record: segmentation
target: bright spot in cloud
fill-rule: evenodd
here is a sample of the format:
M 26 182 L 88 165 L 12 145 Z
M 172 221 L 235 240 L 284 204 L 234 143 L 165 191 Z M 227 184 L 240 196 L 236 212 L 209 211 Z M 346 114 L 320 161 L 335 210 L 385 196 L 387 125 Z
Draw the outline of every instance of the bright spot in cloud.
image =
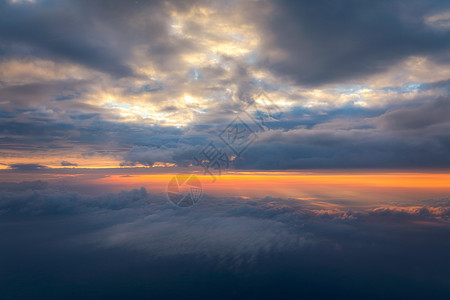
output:
M 437 28 L 444 29 L 449 29 L 450 27 L 450 11 L 445 11 L 447 12 L 444 12 L 425 17 L 425 23 L 430 26 Z

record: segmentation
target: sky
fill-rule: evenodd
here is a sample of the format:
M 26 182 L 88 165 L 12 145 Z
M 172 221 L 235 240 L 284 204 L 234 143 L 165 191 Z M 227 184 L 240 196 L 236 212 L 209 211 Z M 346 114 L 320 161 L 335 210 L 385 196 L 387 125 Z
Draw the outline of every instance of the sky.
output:
M 450 176 L 450 2 L 443 0 L 318 0 L 314 1 L 226 0 L 145 1 L 141 0 L 0 0 L 0 233 L 0 299 L 180 299 L 242 298 L 331 299 L 402 299 L 441 298 L 449 292 Z M 201 196 L 193 207 L 176 207 L 166 195 L 172 179 L 181 184 L 179 173 L 201 181 Z
M 294 1 L 37 1 L 2 1 L 0 13 L 0 76 L 1 168 L 9 169 L 49 167 L 114 168 L 122 166 L 190 166 L 195 155 L 229 123 L 263 92 L 280 111 L 281 117 L 267 121 L 271 131 L 262 132 L 234 164 L 237 169 L 269 170 L 335 168 L 449 168 L 449 89 L 450 9 L 447 1 Z

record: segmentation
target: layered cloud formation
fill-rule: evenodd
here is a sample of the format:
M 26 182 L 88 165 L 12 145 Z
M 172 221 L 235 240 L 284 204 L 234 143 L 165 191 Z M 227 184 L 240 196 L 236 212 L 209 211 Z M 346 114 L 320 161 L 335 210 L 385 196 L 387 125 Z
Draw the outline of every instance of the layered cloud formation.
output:
M 310 1 L 228 0 L 224 1 L 0 0 L 0 181 L 0 298 L 11 299 L 172 299 L 441 299 L 449 296 L 450 203 L 448 197 L 448 174 L 438 169 L 450 167 L 450 6 L 445 0 L 379 1 L 350 0 Z M 195 157 L 211 142 L 229 155 L 232 169 L 214 185 L 202 180 L 204 195 L 196 207 L 181 209 L 170 204 L 163 193 L 171 176 L 181 170 L 200 173 L 193 165 Z M 253 139 L 238 156 L 218 136 L 238 115 L 251 125 Z M 255 106 L 269 103 L 279 115 L 259 125 Z M 388 174 L 375 170 L 343 171 L 350 168 L 389 168 Z M 289 171 L 295 169 L 340 169 L 333 171 Z
M 33 1 L 2 1 L 0 9 L 0 108 L 2 168 L 17 168 L 18 163 L 57 167 L 183 166 L 191 164 L 193 155 L 241 111 L 260 91 L 264 91 L 284 113 L 281 121 L 270 124 L 271 132 L 265 132 L 249 150 L 243 161 L 236 161 L 236 167 L 262 169 L 363 167 L 449 167 L 449 140 L 448 131 L 450 60 L 450 28 L 448 24 L 450 8 L 447 1 L 363 1 L 314 1 L 228 1 L 211 3 L 207 1 L 57 1 L 37 0 Z
M 448 294 L 448 253 L 450 206 L 448 199 L 428 200 L 405 204 L 383 203 L 360 209 L 350 209 L 345 200 L 319 201 L 273 198 L 219 198 L 206 195 L 196 207 L 191 209 L 179 209 L 172 205 L 161 195 L 151 194 L 142 189 L 92 196 L 64 192 L 41 181 L 36 182 L 4 183 L 0 184 L 0 230 L 3 236 L 0 253 L 8 259 L 1 261 L 0 282 L 4 297 L 101 298 L 123 296 L 137 298 L 158 297 L 175 298 L 181 295 L 194 298 L 207 298 L 215 294 L 220 300 L 235 294 L 248 297 L 263 298 L 275 296 L 312 299 L 333 297 L 394 299 L 403 296 L 419 298 L 425 295 L 439 297 Z M 368 292 L 375 282 L 377 288 Z M 201 285 L 193 288 L 191 284 Z

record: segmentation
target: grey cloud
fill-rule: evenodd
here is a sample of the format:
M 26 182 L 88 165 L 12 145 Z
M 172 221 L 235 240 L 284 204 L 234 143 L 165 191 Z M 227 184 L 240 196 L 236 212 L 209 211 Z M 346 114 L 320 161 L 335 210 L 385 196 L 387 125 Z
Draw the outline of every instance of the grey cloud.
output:
M 39 181 L 33 182 L 11 183 L 2 183 L 0 186 L 1 199 L 0 204 L 0 210 L 2 215 L 14 215 L 18 214 L 27 215 L 55 215 L 59 214 L 70 215 L 83 214 L 102 209 L 116 210 L 125 209 L 132 207 L 142 207 L 148 204 L 148 196 L 147 191 L 143 188 L 139 190 L 123 191 L 116 194 L 111 193 L 101 195 L 96 197 L 88 196 L 73 192 L 62 192 L 56 188 L 48 185 L 48 183 Z
M 375 242 L 378 251 L 384 251 L 390 247 L 382 246 L 383 238 L 379 241 L 380 231 L 386 234 L 393 228 L 401 229 L 407 234 L 420 229 L 416 222 L 429 222 L 446 227 L 446 220 L 450 220 L 450 212 L 448 200 L 443 199 L 438 203 L 424 203 L 418 208 L 400 207 L 396 210 L 391 204 L 388 208 L 380 204 L 374 204 L 374 208 L 350 210 L 343 205 L 330 210 L 322 205 L 317 205 L 312 201 L 300 201 L 296 199 L 266 198 L 247 199 L 237 198 L 219 198 L 205 195 L 195 207 L 189 209 L 177 208 L 169 204 L 165 196 L 148 194 L 144 188 L 137 190 L 125 191 L 115 194 L 111 193 L 93 197 L 74 193 L 64 193 L 49 187 L 45 187 L 41 182 L 29 183 L 9 184 L 10 188 L 0 191 L 0 214 L 3 220 L 26 220 L 32 217 L 39 226 L 42 217 L 49 222 L 58 222 L 60 216 L 64 216 L 69 236 L 60 239 L 56 244 L 63 243 L 67 246 L 86 249 L 121 249 L 137 253 L 145 260 L 175 258 L 191 255 L 214 259 L 216 266 L 228 270 L 238 270 L 244 265 L 256 265 L 261 256 L 292 252 L 308 254 L 310 250 L 321 251 L 339 246 L 347 250 L 353 249 L 352 243 L 358 240 L 362 247 L 373 247 Z M 83 226 L 76 225 L 82 220 Z M 73 236 L 70 232 L 77 232 Z
M 344 206 L 328 210 L 312 201 L 300 201 L 296 199 L 263 198 L 253 199 L 204 197 L 195 207 L 184 209 L 171 206 L 162 195 L 150 195 L 143 189 L 91 197 L 84 196 L 77 193 L 63 193 L 51 188 L 43 188 L 41 183 L 22 183 L 0 192 L 0 232 L 4 238 L 0 253 L 8 257 L 0 273 L 0 286 L 5 286 L 4 295 L 14 297 L 18 295 L 30 298 L 31 294 L 48 298 L 56 294 L 65 298 L 110 299 L 120 294 L 145 299 L 150 295 L 165 299 L 168 294 L 175 298 L 190 295 L 197 299 L 209 299 L 220 290 L 219 299 L 225 299 L 237 294 L 262 299 L 268 294 L 297 299 L 300 285 L 305 299 L 360 299 L 359 289 L 365 290 L 375 281 L 378 288 L 370 294 L 375 298 L 397 298 L 407 295 L 410 300 L 418 294 L 434 295 L 437 299 L 448 294 L 448 277 L 449 203 L 447 198 L 424 202 L 411 208 L 379 205 L 368 209 L 350 210 Z M 206 295 L 191 287 L 200 282 L 205 282 Z M 72 286 L 74 281 L 84 285 L 87 290 Z M 47 290 L 48 278 L 53 278 L 51 291 Z M 227 275 L 236 280 L 224 284 Z M 191 278 L 187 288 L 183 288 L 187 277 Z M 332 288 L 332 293 L 320 292 Z M 130 277 L 134 285 L 129 287 Z
M 172 162 L 182 166 L 188 165 L 201 147 L 207 144 L 209 134 L 214 135 L 239 111 L 258 86 L 251 75 L 252 64 L 240 59 L 223 56 L 218 59 L 228 67 L 198 67 L 198 79 L 188 79 L 189 74 L 172 74 L 166 84 L 152 79 L 149 84 L 136 83 L 131 78 L 91 80 L 60 80 L 0 87 L 0 99 L 9 103 L 1 114 L 1 133 L 5 135 L 0 141 L 6 150 L 70 149 L 74 144 L 82 147 L 84 156 L 102 152 L 124 158 L 122 165 L 151 164 L 156 161 Z M 376 72 L 404 57 L 414 54 L 430 55 L 446 50 L 448 33 L 437 34 L 432 28 L 427 28 L 419 17 L 441 7 L 441 2 L 413 3 L 410 8 L 399 2 L 361 2 L 343 1 L 323 3 L 283 2 L 272 4 L 275 10 L 265 18 L 251 19 L 260 27 L 263 46 L 258 56 L 264 66 L 281 74 L 290 74 L 301 83 L 320 84 Z M 307 121 L 305 109 L 295 108 L 286 114 L 288 119 L 272 124 L 279 136 L 269 133 L 262 136 L 237 163 L 237 168 L 243 168 L 364 167 L 378 166 L 383 167 L 444 166 L 449 164 L 444 154 L 448 151 L 449 140 L 446 116 L 448 111 L 447 98 L 436 101 L 415 101 L 373 109 L 356 108 L 349 105 L 340 109 L 328 111 L 326 115 L 311 110 Z M 192 51 L 194 46 L 182 40 L 168 36 L 168 11 L 172 9 L 181 11 L 188 10 L 195 2 L 162 3 L 158 1 L 139 3 L 88 1 L 54 3 L 50 1 L 23 5 L 1 4 L 5 14 L 11 13 L 1 22 L 5 43 L 26 45 L 32 49 L 26 56 L 52 55 L 58 51 L 60 59 L 69 60 L 119 77 L 128 75 L 118 69 L 133 62 L 132 50 L 140 46 L 168 72 L 179 62 L 180 53 Z M 179 97 L 185 89 L 194 92 L 209 91 L 216 101 L 207 112 L 197 114 L 192 130 L 103 121 L 114 117 L 107 108 L 82 103 L 83 95 L 92 91 L 92 82 L 121 90 L 124 95 L 153 95 L 147 101 L 161 105 L 161 110 L 176 112 L 178 106 L 164 102 L 169 94 Z M 277 46 L 288 54 L 285 61 L 270 61 L 270 53 L 277 52 Z M 72 52 L 65 49 L 68 36 L 79 44 Z M 423 86 L 429 88 L 446 88 L 446 80 Z M 237 7 L 258 6 L 266 9 L 267 2 L 260 1 Z M 222 91 L 227 86 L 236 86 L 236 94 Z M 44 109 L 33 108 L 45 103 L 47 98 L 51 103 Z M 195 33 L 202 29 L 187 23 Z M 27 31 L 33 23 L 33 34 Z M 257 12 L 247 8 L 246 13 Z M 58 26 L 66 19 L 68 24 Z M 105 60 L 96 60 L 100 54 Z
M 450 125 L 448 121 L 449 107 L 449 100 L 448 96 L 428 100 L 420 99 L 410 102 L 409 106 L 403 107 L 396 106 L 371 116 L 353 116 L 351 109 L 345 121 L 340 120 L 343 116 L 330 111 L 331 117 L 321 120 L 305 120 L 312 125 L 307 127 L 303 126 L 293 127 L 289 125 L 288 129 L 278 128 L 259 135 L 259 139 L 244 153 L 242 158 L 236 161 L 236 168 L 263 169 L 339 168 L 413 168 L 417 167 L 444 168 L 450 165 L 448 154 L 450 150 Z
M 302 85 L 317 85 L 347 81 L 380 72 L 404 58 L 413 55 L 421 55 L 437 59 L 439 53 L 448 53 L 450 45 L 450 33 L 437 31 L 429 27 L 422 21 L 425 15 L 450 8 L 445 1 L 369 1 L 283 1 L 272 3 L 274 11 L 262 19 L 260 15 L 267 3 L 258 1 L 256 6 L 263 6 L 262 10 L 251 10 L 252 18 L 261 26 L 261 33 L 264 37 L 258 58 L 260 65 L 274 71 L 281 76 L 289 78 Z
M 426 98 L 422 97 L 400 104 L 394 102 L 382 108 L 363 108 L 349 104 L 340 108 L 314 109 L 299 108 L 286 113 L 280 122 L 270 122 L 268 131 L 258 133 L 258 137 L 234 164 L 239 169 L 277 169 L 330 168 L 414 168 L 418 167 L 441 168 L 450 165 L 448 154 L 450 147 L 450 124 L 447 119 L 450 112 L 448 96 Z M 173 163 L 186 167 L 209 141 L 213 141 L 222 151 L 229 152 L 229 148 L 217 139 L 217 133 L 221 131 L 237 112 L 231 111 L 229 116 L 223 115 L 215 120 L 201 119 L 196 122 L 207 122 L 203 126 L 197 125 L 194 131 L 184 132 L 177 138 L 162 140 L 153 146 L 145 145 L 134 147 L 124 155 L 124 165 L 133 165 L 134 162 L 150 166 L 155 160 Z M 213 126 L 207 124 L 218 123 Z
M 13 164 L 9 165 L 10 168 L 14 170 L 21 171 L 34 171 L 46 169 L 49 167 L 43 165 L 37 164 L 30 164 L 16 163 L 18 164 Z
M 36 104 L 41 104 L 48 103 L 51 101 L 65 101 L 79 98 L 83 94 L 92 90 L 92 82 L 85 80 L 79 80 L 69 79 L 67 80 L 47 80 L 43 82 L 39 82 L 13 85 L 5 85 L 4 87 L 0 87 L 0 99 L 8 103 L 10 107 L 24 109 L 24 108 L 28 109 L 31 107 L 36 107 Z M 71 107 L 66 104 L 67 109 Z M 58 105 L 50 105 L 54 106 L 58 107 Z
M 151 125 L 143 125 L 131 123 L 115 123 L 104 121 L 95 114 L 85 114 L 75 111 L 68 115 L 62 120 L 44 114 L 40 119 L 24 119 L 20 122 L 7 119 L 3 121 L 0 119 L 1 127 L 0 132 L 8 137 L 0 139 L 3 149 L 18 150 L 39 150 L 60 148 L 61 149 L 69 149 L 76 145 L 84 149 L 84 151 L 104 151 L 106 147 L 109 152 L 126 151 L 134 146 L 164 145 L 172 143 L 181 138 L 183 131 L 179 129 L 170 127 L 163 127 Z M 39 115 L 38 111 L 33 115 Z
M 387 113 L 382 117 L 382 122 L 386 128 L 400 130 L 415 130 L 424 128 L 435 125 L 449 123 L 450 109 L 450 99 L 447 97 L 441 97 L 433 101 L 427 101 L 413 107 L 407 107 L 402 109 L 398 109 Z
M 132 74 L 132 70 L 124 63 L 119 51 L 124 48 L 117 48 L 99 28 L 95 26 L 95 20 L 89 18 L 84 14 L 76 14 L 78 9 L 68 2 L 60 3 L 50 6 L 52 3 L 21 6 L 14 5 L 4 2 L 1 9 L 2 14 L 0 26 L 0 37 L 4 43 L 11 45 L 17 44 L 26 46 L 33 55 L 46 57 L 55 56 L 60 59 L 66 59 L 89 66 L 93 68 L 119 76 L 127 76 Z
M 61 164 L 61 166 L 78 166 L 78 164 L 76 163 L 72 163 L 68 161 L 62 161 Z
M 0 182 L 0 191 L 5 192 L 22 192 L 28 190 L 43 190 L 48 189 L 48 182 L 38 180 L 38 181 L 27 182 L 27 181 L 17 183 L 7 182 Z
M 163 146 L 159 148 L 157 147 L 153 147 L 137 146 L 139 147 L 134 147 L 126 154 L 124 158 L 127 162 L 122 163 L 122 166 L 129 165 L 133 165 L 137 162 L 147 166 L 152 166 L 156 162 L 166 162 L 170 163 L 174 162 L 173 159 L 173 149 L 168 149 Z
M 152 166 L 156 162 L 175 163 L 179 166 L 187 166 L 193 162 L 194 156 L 202 149 L 198 146 L 185 143 L 170 143 L 159 146 L 155 146 L 151 147 L 147 146 L 135 146 L 123 156 L 124 162 L 120 164 L 123 166 L 132 166 L 137 163 L 148 166 Z
M 434 201 L 411 202 L 404 206 L 395 207 L 390 201 L 384 204 L 382 199 L 367 208 L 349 210 L 345 204 L 332 205 L 332 210 L 321 202 L 316 204 L 314 200 L 303 200 L 266 197 L 246 199 L 235 197 L 222 198 L 205 195 L 195 207 L 188 209 L 178 208 L 171 205 L 164 195 L 150 194 L 144 188 L 94 196 L 89 196 L 72 192 L 62 192 L 42 181 L 1 184 L 0 211 L 3 217 L 13 216 L 46 215 L 71 215 L 89 219 L 102 218 L 102 228 L 94 229 L 88 236 L 84 236 L 79 242 L 89 242 L 104 247 L 126 246 L 145 251 L 150 251 L 151 255 L 166 256 L 187 254 L 192 252 L 216 255 L 221 252 L 258 253 L 258 248 L 262 251 L 283 251 L 320 241 L 319 232 L 310 231 L 317 223 L 331 222 L 338 226 L 357 226 L 369 221 L 375 224 L 382 222 L 398 222 L 401 217 L 402 222 L 429 221 L 444 224 L 450 217 L 450 204 L 447 198 Z M 305 229 L 305 223 L 313 227 Z
M 5 1 L 1 3 L 0 38 L 3 42 L 3 56 L 10 57 L 21 55 L 66 60 L 84 65 L 90 68 L 104 72 L 116 77 L 137 76 L 129 63 L 133 61 L 133 51 L 140 46 L 148 47 L 148 53 L 154 64 L 165 70 L 177 67 L 181 62 L 178 57 L 179 53 L 194 45 L 189 45 L 186 41 L 169 38 L 168 9 L 178 9 L 183 10 L 186 3 L 176 2 L 169 4 L 159 1 L 143 1 L 130 3 L 126 1 L 76 1 L 72 2 L 48 1 L 41 1 L 24 5 L 14 5 Z

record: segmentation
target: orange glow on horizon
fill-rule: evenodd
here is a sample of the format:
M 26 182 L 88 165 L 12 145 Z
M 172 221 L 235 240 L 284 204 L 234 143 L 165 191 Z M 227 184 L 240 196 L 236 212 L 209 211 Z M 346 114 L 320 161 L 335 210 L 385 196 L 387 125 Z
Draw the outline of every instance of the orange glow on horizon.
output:
M 382 173 L 354 172 L 350 174 L 338 172 L 328 173 L 319 172 L 230 172 L 217 177 L 214 183 L 211 177 L 206 175 L 197 175 L 203 184 L 203 193 L 220 196 L 259 197 L 286 197 L 298 199 L 312 199 L 319 195 L 326 198 L 341 198 L 352 199 L 365 198 L 372 200 L 382 197 L 390 196 L 394 199 L 413 197 L 426 198 L 434 196 L 446 197 L 450 196 L 450 173 L 409 173 L 405 172 L 393 173 Z M 149 174 L 147 175 L 130 175 L 126 177 L 122 175 L 112 175 L 104 178 L 96 179 L 91 183 L 109 186 L 118 189 L 146 187 L 151 192 L 165 192 L 169 181 L 176 174 Z
M 269 172 L 236 172 L 225 174 L 217 177 L 214 183 L 212 177 L 207 175 L 197 175 L 203 183 L 225 186 L 228 185 L 234 185 L 249 184 L 261 186 L 267 186 L 268 183 L 273 184 L 284 184 L 307 183 L 309 184 L 356 185 L 391 187 L 426 188 L 450 188 L 450 174 L 446 173 L 442 174 L 438 173 L 384 173 L 370 174 L 372 173 L 349 174 L 336 173 L 330 174 L 313 173 Z M 98 183 L 115 185 L 142 184 L 153 182 L 163 183 L 169 181 L 176 173 L 164 174 L 130 175 L 126 177 L 119 175 L 113 175 L 100 179 Z

